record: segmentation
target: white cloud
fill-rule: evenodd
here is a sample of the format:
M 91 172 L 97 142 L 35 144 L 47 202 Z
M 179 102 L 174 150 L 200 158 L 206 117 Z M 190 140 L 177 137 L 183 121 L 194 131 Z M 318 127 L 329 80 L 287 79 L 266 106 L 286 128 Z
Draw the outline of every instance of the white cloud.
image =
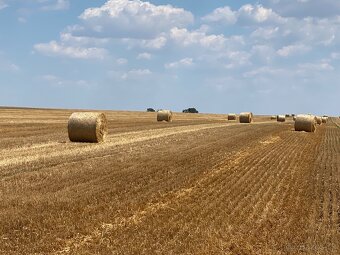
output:
M 251 53 L 251 58 L 255 60 L 256 63 L 261 63 L 270 64 L 273 60 L 275 58 L 276 52 L 272 45 L 264 44 L 256 44 L 252 46 Z
M 144 52 L 139 54 L 138 53 L 137 59 L 141 59 L 150 60 L 152 56 L 150 53 Z
M 54 86 L 72 86 L 87 87 L 91 86 L 90 82 L 81 79 L 77 80 L 70 80 L 64 79 L 60 77 L 50 74 L 46 74 L 39 77 L 38 78 L 43 81 L 47 82 L 49 85 Z
M 4 9 L 8 7 L 8 3 L 7 5 L 5 1 L 2 1 L 0 0 L 0 10 Z
M 69 9 L 70 4 L 68 0 L 57 0 L 53 2 L 55 3 L 51 3 L 47 5 L 42 6 L 41 9 L 41 10 L 46 11 L 56 11 Z M 44 2 L 46 2 L 45 0 Z
M 331 54 L 331 58 L 335 60 L 339 60 L 340 58 L 340 52 L 332 52 Z
M 107 50 L 106 50 L 102 48 L 94 48 L 96 47 L 89 48 L 79 47 L 67 46 L 63 44 L 60 44 L 55 41 L 52 41 L 48 43 L 43 43 L 34 45 L 34 49 L 40 53 L 47 56 L 59 56 L 78 59 L 104 59 L 108 54 Z
M 243 6 L 239 9 L 237 13 L 238 17 L 238 22 L 246 24 L 259 23 L 263 23 L 268 22 L 272 24 L 285 22 L 283 21 L 285 20 L 271 9 L 266 8 L 261 5 L 254 5 L 248 4 Z
M 193 23 L 193 15 L 189 12 L 179 8 L 175 8 L 170 5 L 161 5 L 157 6 L 150 3 L 137 0 L 109 0 L 102 6 L 98 8 L 90 8 L 85 10 L 80 16 L 80 18 L 88 29 L 90 34 L 95 34 L 98 36 L 118 38 L 143 38 L 145 39 L 154 37 L 163 32 L 166 32 L 173 27 L 184 27 Z
M 227 6 L 220 8 L 215 9 L 213 12 L 203 17 L 203 21 L 210 22 L 218 22 L 222 23 L 233 24 L 237 23 L 243 25 L 249 26 L 253 26 L 257 24 L 272 24 L 270 25 L 285 23 L 286 19 L 282 17 L 272 10 L 273 9 L 263 7 L 262 5 L 257 5 L 247 4 L 240 7 L 238 11 L 233 11 Z
M 232 11 L 229 6 L 225 6 L 227 7 L 218 8 L 216 9 L 211 13 L 203 17 L 202 20 L 206 22 L 220 22 L 228 24 L 235 24 L 237 20 L 237 17 L 236 12 Z
M 58 79 L 55 75 L 47 74 L 46 75 L 42 75 L 41 78 L 42 79 L 46 81 L 49 81 L 50 82 L 58 80 Z
M 305 45 L 299 44 L 295 45 L 291 45 L 285 46 L 278 50 L 277 53 L 280 56 L 284 57 L 288 57 L 294 55 L 300 55 L 305 53 L 311 50 L 311 47 Z
M 262 66 L 264 67 L 260 67 L 247 72 L 242 75 L 247 78 L 251 78 L 257 76 L 275 76 L 287 74 L 287 70 L 280 68 L 275 68 L 267 66 Z
M 170 63 L 165 64 L 165 68 L 168 69 L 172 69 L 184 67 L 189 67 L 193 65 L 193 59 L 191 58 L 185 58 L 183 59 L 182 59 L 178 61 Z
M 141 47 L 145 48 L 154 49 L 160 49 L 164 47 L 166 45 L 167 41 L 166 37 L 162 36 L 160 36 L 150 40 L 142 40 L 141 43 Z
M 154 50 L 159 50 L 163 48 L 164 48 L 167 43 L 168 40 L 167 39 L 164 35 L 162 35 L 152 39 L 136 39 L 126 38 L 122 39 L 122 42 L 127 45 L 128 45 L 129 48 L 138 47 L 145 49 Z
M 110 40 L 107 38 L 97 38 L 93 37 L 77 36 L 72 35 L 72 33 L 68 32 L 63 32 L 60 34 L 60 38 L 61 42 L 74 45 L 96 45 L 100 46 L 108 44 Z
M 19 17 L 18 20 L 18 22 L 22 23 L 26 23 L 27 21 L 27 19 L 23 17 Z
M 143 76 L 147 76 L 152 74 L 152 72 L 148 69 L 133 69 L 125 73 L 121 76 L 121 79 L 125 80 L 128 79 L 134 79 L 139 78 Z
M 231 69 L 251 64 L 250 60 L 251 54 L 247 52 L 243 51 L 232 51 L 227 53 L 226 52 L 226 57 L 228 61 L 229 59 L 229 63 L 224 66 L 228 69 Z
M 124 58 L 120 58 L 116 60 L 117 64 L 120 65 L 126 65 L 128 62 L 128 60 Z
M 298 73 L 305 73 L 307 72 L 308 74 L 312 73 L 316 71 L 333 71 L 334 69 L 334 68 L 330 63 L 323 61 L 318 62 L 320 63 L 309 63 L 299 64 L 299 65 Z
M 7 59 L 6 58 L 3 53 L 3 52 L 0 51 L 0 71 L 11 72 L 15 72 L 20 71 L 20 67 L 16 64 L 13 63 Z
M 256 29 L 256 30 L 251 33 L 251 37 L 256 38 L 258 38 L 268 40 L 275 38 L 281 35 L 278 33 L 280 32 L 280 28 L 277 26 L 275 27 L 260 27 Z
M 192 45 L 199 45 L 205 48 L 207 48 L 213 50 L 220 50 L 225 47 L 226 39 L 223 35 L 219 35 L 211 34 L 213 35 L 208 35 L 204 32 L 196 31 L 189 31 L 185 28 L 181 29 L 176 27 L 170 30 L 170 38 L 176 42 L 178 44 L 184 47 Z
M 12 64 L 9 65 L 9 70 L 12 71 L 19 71 L 20 69 L 21 68 L 17 65 L 12 63 Z

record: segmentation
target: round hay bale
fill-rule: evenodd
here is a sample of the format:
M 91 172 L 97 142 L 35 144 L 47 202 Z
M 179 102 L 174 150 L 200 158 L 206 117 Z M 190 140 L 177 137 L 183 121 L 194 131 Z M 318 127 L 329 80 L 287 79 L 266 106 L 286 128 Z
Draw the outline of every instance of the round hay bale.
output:
M 172 120 L 172 112 L 169 110 L 160 110 L 162 111 L 158 111 L 157 116 L 157 121 L 164 121 L 171 122 Z
M 284 115 L 278 115 L 277 117 L 277 121 L 280 122 L 285 122 L 286 120 L 286 116 Z
M 315 116 L 311 115 L 300 114 L 302 115 L 296 115 L 295 126 L 294 124 L 295 131 L 296 131 L 315 132 L 316 128 Z
M 89 112 L 75 112 L 71 114 L 68 123 L 68 132 L 69 138 L 71 142 L 88 142 L 95 143 L 104 142 L 107 134 L 107 119 L 105 113 Z
M 322 123 L 327 123 L 328 119 L 327 117 L 322 117 Z
M 251 123 L 253 119 L 253 113 L 251 112 L 244 112 L 240 113 L 239 119 L 240 123 Z
M 271 120 L 277 120 L 277 116 L 276 115 L 272 115 L 271 118 Z
M 228 120 L 236 120 L 237 119 L 237 115 L 233 113 L 229 113 L 231 114 L 228 114 Z
M 296 116 L 294 114 L 293 118 L 294 122 L 296 120 Z
M 321 125 L 322 123 L 322 118 L 320 116 L 316 116 L 315 118 L 318 125 Z

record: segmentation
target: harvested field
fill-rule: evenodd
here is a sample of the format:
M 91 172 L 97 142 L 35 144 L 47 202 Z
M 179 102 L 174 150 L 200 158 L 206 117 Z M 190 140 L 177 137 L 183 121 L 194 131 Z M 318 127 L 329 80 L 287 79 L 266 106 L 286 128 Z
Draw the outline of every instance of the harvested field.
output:
M 252 124 L 243 124 L 225 121 L 225 115 L 174 113 L 173 123 L 156 122 L 156 113 L 105 111 L 108 121 L 108 135 L 105 143 L 97 144 L 70 143 L 68 139 L 67 128 L 68 117 L 74 110 L 0 109 L 0 254 L 336 254 L 340 253 L 340 118 L 329 118 L 327 123 L 317 127 L 316 133 L 294 132 L 294 123 L 290 118 L 284 123 L 272 122 L 269 116 L 255 116 Z

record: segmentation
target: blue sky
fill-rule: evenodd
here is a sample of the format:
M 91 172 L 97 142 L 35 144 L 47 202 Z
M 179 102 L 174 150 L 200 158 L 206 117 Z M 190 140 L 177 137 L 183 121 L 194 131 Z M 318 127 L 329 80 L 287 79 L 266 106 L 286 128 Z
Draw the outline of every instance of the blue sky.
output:
M 284 0 L 240 1 L 154 0 L 150 1 L 130 0 L 89 1 L 77 0 L 0 0 L 0 105 L 15 106 L 129 110 L 144 110 L 148 107 L 167 108 L 177 111 L 194 106 L 201 112 L 222 113 L 248 111 L 256 113 L 307 113 L 340 115 L 340 60 L 340 0 Z

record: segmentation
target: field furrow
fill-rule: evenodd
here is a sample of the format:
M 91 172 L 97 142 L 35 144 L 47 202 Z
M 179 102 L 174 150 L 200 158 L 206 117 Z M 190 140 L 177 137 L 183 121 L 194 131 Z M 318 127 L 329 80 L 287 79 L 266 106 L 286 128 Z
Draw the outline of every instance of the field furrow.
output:
M 340 254 L 340 121 L 332 117 L 327 125 L 318 126 L 316 133 L 294 132 L 292 119 L 283 124 L 270 120 L 268 116 L 256 116 L 253 124 L 240 124 L 234 121 L 226 121 L 224 115 L 186 114 L 176 114 L 173 123 L 156 123 L 154 113 L 106 112 L 109 123 L 109 134 L 106 142 L 101 144 L 70 143 L 67 136 L 67 120 L 72 111 L 27 109 L 0 109 L 0 240 L 0 254 L 226 254 Z

